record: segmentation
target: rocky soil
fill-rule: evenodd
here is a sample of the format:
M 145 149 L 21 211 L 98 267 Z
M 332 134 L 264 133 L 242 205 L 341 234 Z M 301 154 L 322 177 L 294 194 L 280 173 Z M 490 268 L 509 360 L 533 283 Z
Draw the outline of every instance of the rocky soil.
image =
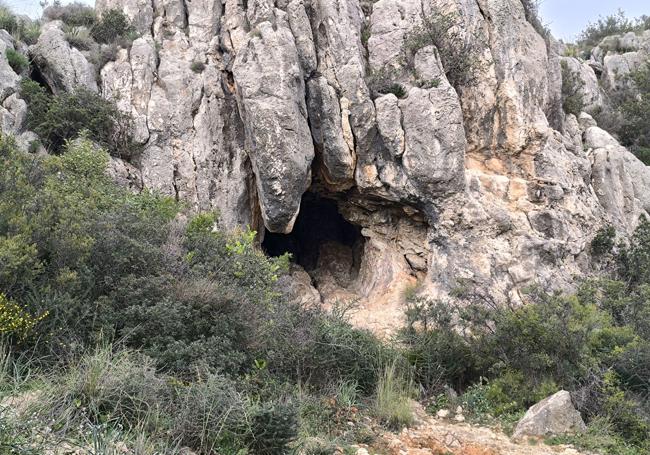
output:
M 569 446 L 549 446 L 537 439 L 515 441 L 500 431 L 467 423 L 460 423 L 451 419 L 434 418 L 428 415 L 421 409 L 417 410 L 417 424 L 414 428 L 405 429 L 399 433 L 382 433 L 378 441 L 371 446 L 360 446 L 357 455 L 365 455 L 377 453 L 393 455 L 578 455 L 583 453 Z

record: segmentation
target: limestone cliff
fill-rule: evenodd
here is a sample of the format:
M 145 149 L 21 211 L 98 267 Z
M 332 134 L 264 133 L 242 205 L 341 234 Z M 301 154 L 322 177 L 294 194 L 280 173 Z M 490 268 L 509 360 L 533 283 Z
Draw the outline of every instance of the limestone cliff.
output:
M 309 276 L 298 266 L 288 284 L 303 298 L 332 303 L 338 299 L 361 299 L 357 319 L 368 326 L 389 325 L 401 318 L 401 291 L 419 278 L 423 292 L 441 299 L 460 287 L 476 287 L 495 301 L 521 302 L 521 290 L 534 282 L 549 288 L 569 287 L 574 277 L 594 273 L 588 245 L 600 227 L 611 223 L 623 237 L 632 231 L 640 215 L 650 210 L 650 170 L 587 117 L 564 116 L 561 107 L 561 46 L 550 37 L 540 35 L 521 0 L 97 0 L 98 11 L 122 8 L 141 35 L 95 76 L 84 56 L 64 42 L 57 23 L 50 23 L 31 53 L 54 91 L 81 83 L 114 100 L 135 118 L 134 136 L 144 147 L 142 154 L 130 163 L 115 161 L 113 171 L 133 188 L 151 188 L 189 203 L 196 210 L 219 210 L 224 227 L 252 225 L 269 253 L 291 251 Z M 436 16 L 452 19 L 446 39 L 424 43 L 407 56 L 407 43 Z M 469 62 L 470 77 L 452 78 L 443 57 L 459 54 Z M 634 58 L 628 54 L 610 58 L 596 52 L 596 62 L 610 72 Z M 591 65 L 573 61 L 593 87 L 591 104 L 602 103 Z M 376 91 L 372 83 L 382 74 L 397 89 Z

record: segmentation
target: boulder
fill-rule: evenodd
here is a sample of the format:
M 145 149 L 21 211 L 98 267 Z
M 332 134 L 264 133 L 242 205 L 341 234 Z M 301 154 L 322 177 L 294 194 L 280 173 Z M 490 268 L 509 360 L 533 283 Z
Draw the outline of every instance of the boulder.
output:
M 566 391 L 560 391 L 536 404 L 529 409 L 524 416 L 518 423 L 513 434 L 513 439 L 521 439 L 527 437 L 544 437 L 548 436 L 578 433 L 586 431 L 586 426 L 579 413 L 572 404 L 570 393 Z
M 65 38 L 65 34 L 62 29 L 63 23 L 59 20 L 46 23 L 43 27 L 37 43 L 29 48 L 29 52 L 35 65 L 54 94 L 73 90 L 78 87 L 83 87 L 94 92 L 98 91 L 95 68 L 84 56 L 79 50 L 69 45 Z

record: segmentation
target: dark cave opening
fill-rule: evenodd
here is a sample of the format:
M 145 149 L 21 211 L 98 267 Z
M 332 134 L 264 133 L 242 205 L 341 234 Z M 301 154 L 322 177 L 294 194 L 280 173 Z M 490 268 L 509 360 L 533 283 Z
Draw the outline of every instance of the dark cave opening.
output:
M 262 245 L 263 249 L 268 255 L 276 257 L 289 252 L 292 256 L 292 261 L 300 265 L 308 272 L 314 271 L 319 265 L 319 259 L 328 246 L 335 246 L 338 254 L 349 254 L 351 257 L 341 259 L 352 263 L 352 274 L 358 271 L 360 266 L 364 240 L 359 227 L 347 221 L 340 213 L 335 200 L 324 198 L 315 193 L 307 192 L 302 199 L 301 208 L 292 232 L 288 234 L 277 234 L 266 231 Z

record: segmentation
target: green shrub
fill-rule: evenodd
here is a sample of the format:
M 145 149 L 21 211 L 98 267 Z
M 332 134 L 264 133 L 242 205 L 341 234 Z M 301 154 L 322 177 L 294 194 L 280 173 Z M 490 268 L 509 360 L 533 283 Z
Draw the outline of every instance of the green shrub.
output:
M 383 365 L 396 356 L 388 349 L 369 331 L 355 328 L 341 316 L 324 314 L 319 311 L 305 313 L 301 312 L 293 312 L 282 326 L 278 325 L 274 329 L 275 337 L 266 336 L 263 340 L 266 346 L 263 358 L 268 360 L 270 369 L 308 382 L 316 387 L 323 387 L 335 382 L 351 382 L 357 385 L 361 393 L 370 394 L 374 392 Z M 298 346 L 295 342 L 296 337 L 304 339 Z M 300 329 L 290 330 L 292 326 Z
M 625 93 L 616 97 L 616 104 L 620 111 L 624 120 L 618 133 L 624 145 L 631 147 L 633 152 L 640 148 L 650 148 L 650 60 L 635 71 L 631 73 L 629 77 L 632 83 Z
M 29 61 L 25 56 L 11 48 L 7 48 L 5 52 L 6 57 L 9 64 L 14 71 L 18 74 L 22 74 L 29 66 Z
M 120 9 L 112 9 L 103 13 L 101 17 L 91 29 L 91 35 L 98 43 L 105 44 L 113 43 L 126 36 L 133 33 L 133 29 L 127 16 Z
M 290 403 L 278 402 L 268 403 L 255 404 L 251 410 L 250 429 L 246 437 L 247 443 L 246 445 L 252 453 L 263 455 L 281 455 L 288 452 L 293 442 L 297 437 L 297 419 L 296 408 Z
M 605 388 L 604 386 L 603 410 L 605 415 L 611 422 L 615 432 L 623 437 L 623 439 L 633 444 L 646 444 L 650 435 L 650 421 L 647 415 L 644 415 L 639 404 L 632 400 L 629 396 L 621 387 L 620 379 L 614 372 L 607 372 L 604 377 Z
M 395 95 L 402 98 L 405 94 L 405 88 L 399 84 L 394 82 L 398 75 L 396 71 L 389 69 L 383 68 L 374 71 L 369 75 L 368 82 L 368 86 L 370 90 L 372 98 L 375 99 L 386 94 L 396 92 Z
M 0 4 L 0 29 L 4 29 L 16 39 L 24 42 L 29 45 L 34 44 L 37 40 L 40 33 L 40 26 L 38 22 L 32 22 L 29 20 L 17 18 L 10 9 Z
M 650 284 L 650 221 L 644 216 L 642 216 L 638 226 L 629 242 L 629 247 L 621 253 L 621 273 L 624 278 L 637 285 L 644 284 Z
M 566 113 L 578 116 L 584 108 L 584 102 L 582 92 L 585 83 L 580 79 L 579 75 L 573 72 L 569 67 L 568 63 L 564 61 L 561 62 L 562 78 L 562 102 L 563 108 Z
M 178 407 L 173 416 L 172 429 L 172 437 L 184 445 L 198 449 L 205 453 L 213 453 L 219 449 L 229 448 L 234 453 L 245 448 L 243 442 L 249 429 L 246 397 L 238 392 L 232 381 L 222 377 L 211 375 L 200 381 L 176 388 Z
M 598 230 L 596 234 L 591 243 L 591 249 L 593 255 L 600 256 L 607 254 L 611 252 L 615 245 L 615 240 L 616 232 L 614 226 L 608 225 Z
M 27 102 L 28 108 L 26 121 L 28 128 L 38 134 L 43 143 L 51 152 L 58 153 L 62 151 L 66 141 L 77 138 L 83 131 L 89 139 L 108 149 L 111 155 L 128 158 L 138 151 L 138 147 L 132 142 L 130 133 L 132 120 L 130 116 L 119 111 L 115 104 L 84 88 L 79 88 L 73 92 L 67 92 L 57 96 L 50 95 L 37 83 L 31 80 L 26 79 L 21 82 L 20 96 Z
M 437 88 L 439 87 L 441 82 L 439 78 L 434 78 L 436 79 L 426 80 L 418 80 L 417 83 L 418 87 L 426 89 Z
M 101 45 L 95 48 L 93 52 L 90 53 L 88 59 L 95 67 L 99 75 L 101 73 L 101 69 L 109 62 L 116 60 L 120 49 L 119 45 L 115 43 Z
M 20 21 L 18 27 L 14 35 L 16 39 L 23 42 L 28 45 L 32 45 L 36 43 L 40 35 L 40 24 L 37 22 L 28 22 Z
M 386 93 L 390 93 L 394 94 L 397 98 L 401 99 L 406 97 L 407 93 L 406 90 L 403 85 L 397 83 L 393 83 L 386 89 Z
M 436 47 L 447 77 L 452 86 L 456 88 L 475 85 L 478 81 L 477 76 L 483 70 L 479 58 L 481 53 L 476 40 L 467 40 L 460 34 L 458 24 L 459 18 L 453 14 L 444 14 L 437 12 L 427 13 L 422 9 L 421 14 L 423 24 L 413 29 L 405 39 L 404 49 L 405 59 L 408 65 L 412 67 L 415 56 L 420 49 L 432 45 Z
M 604 417 L 599 417 L 588 423 L 587 433 L 573 435 L 559 436 L 547 438 L 545 442 L 552 445 L 561 444 L 571 444 L 577 448 L 596 453 L 601 453 L 611 455 L 642 455 L 647 454 L 647 451 L 634 445 L 620 437 L 614 430 L 610 421 Z
M 96 16 L 94 8 L 85 4 L 79 2 L 75 2 L 63 5 L 58 1 L 55 1 L 53 5 L 46 7 L 43 13 L 43 17 L 51 21 L 54 20 L 61 20 L 65 24 L 72 27 L 77 27 L 81 26 L 86 27 L 90 27 L 94 25 L 96 21 Z
M 203 72 L 205 68 L 205 64 L 201 61 L 196 60 L 198 61 L 193 61 L 191 65 L 190 66 L 191 70 L 196 73 L 199 74 Z
M 407 301 L 407 327 L 400 331 L 399 338 L 406 348 L 406 358 L 414 369 L 415 379 L 428 393 L 434 393 L 445 384 L 451 384 L 460 388 L 478 378 L 477 362 L 470 344 L 453 328 L 448 304 L 441 302 L 414 297 Z

